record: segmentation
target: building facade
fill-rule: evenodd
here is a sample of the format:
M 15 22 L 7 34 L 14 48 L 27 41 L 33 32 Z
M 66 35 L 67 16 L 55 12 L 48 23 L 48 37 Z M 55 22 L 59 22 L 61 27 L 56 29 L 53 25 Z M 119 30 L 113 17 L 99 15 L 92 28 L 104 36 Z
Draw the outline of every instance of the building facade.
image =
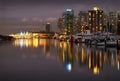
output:
M 57 32 L 65 33 L 64 32 L 64 18 L 62 17 L 60 17 L 57 22 L 57 28 L 58 26 Z
M 74 32 L 76 33 L 80 33 L 81 31 L 80 23 L 80 19 L 77 15 L 77 17 L 75 17 L 75 21 Z
M 89 10 L 88 13 L 88 26 L 92 33 L 93 32 L 103 31 L 103 10 L 101 10 L 97 7 L 93 7 L 93 10 Z
M 70 35 L 74 33 L 74 11 L 71 9 L 66 9 L 66 13 L 65 11 L 63 15 L 64 19 L 64 25 L 65 31 L 67 35 Z
M 51 32 L 51 25 L 48 21 L 48 23 L 46 23 L 46 32 Z
M 117 23 L 118 19 L 118 12 L 109 12 L 109 25 L 108 26 L 109 30 L 108 28 L 109 32 L 116 33 L 117 31 L 118 21 Z
M 86 28 L 88 25 L 88 13 L 85 11 L 80 11 L 78 15 L 80 20 L 79 24 L 80 22 L 80 32 L 85 32 Z
M 118 15 L 117 26 L 117 35 L 120 35 L 120 14 Z

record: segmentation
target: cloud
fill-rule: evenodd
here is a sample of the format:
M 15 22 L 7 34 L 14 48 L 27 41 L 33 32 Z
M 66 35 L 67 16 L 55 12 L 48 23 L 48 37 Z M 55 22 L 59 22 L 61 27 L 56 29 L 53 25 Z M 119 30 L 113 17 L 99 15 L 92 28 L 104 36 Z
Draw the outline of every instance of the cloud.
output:
M 75 8 L 79 8 L 82 9 L 86 8 L 86 5 L 82 4 L 78 4 L 80 3 L 76 4 L 73 4 L 74 9 Z
M 22 18 L 21 22 L 22 21 L 23 22 L 27 22 L 29 20 L 26 18 Z
M 34 17 L 33 16 L 32 21 L 36 22 L 34 21 L 38 21 L 40 20 L 36 17 Z
M 29 18 L 27 18 L 25 17 L 20 20 L 23 22 L 44 22 L 44 20 L 40 18 L 35 17 Z M 48 20 L 49 20 L 49 19 L 48 18 Z
M 54 17 L 50 17 L 45 20 L 45 21 L 49 22 L 53 22 L 57 20 L 58 19 Z
M 39 19 L 39 22 L 43 22 L 43 19 Z
M 43 22 L 44 21 L 41 17 L 41 19 L 37 17 L 33 17 L 31 21 L 36 22 Z

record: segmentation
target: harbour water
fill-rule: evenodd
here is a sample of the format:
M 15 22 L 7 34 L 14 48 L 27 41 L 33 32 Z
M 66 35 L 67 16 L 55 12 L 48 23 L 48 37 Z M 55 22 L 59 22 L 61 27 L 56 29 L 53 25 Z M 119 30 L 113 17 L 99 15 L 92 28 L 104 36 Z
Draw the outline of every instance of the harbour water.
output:
M 33 39 L 17 39 L 13 41 L 9 42 L 4 42 L 0 43 L 0 81 L 81 81 L 119 81 L 120 79 L 120 51 L 118 48 L 114 47 L 94 46 L 89 46 L 82 44 L 77 44 L 69 42 L 60 41 L 52 39 L 39 39 L 35 38 Z

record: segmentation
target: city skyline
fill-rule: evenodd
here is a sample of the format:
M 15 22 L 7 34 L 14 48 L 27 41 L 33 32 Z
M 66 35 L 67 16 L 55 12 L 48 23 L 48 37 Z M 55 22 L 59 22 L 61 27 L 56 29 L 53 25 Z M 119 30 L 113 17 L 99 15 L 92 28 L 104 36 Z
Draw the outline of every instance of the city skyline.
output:
M 101 9 L 106 12 L 113 11 L 118 11 L 120 10 L 119 5 L 119 0 L 101 0 L 84 0 L 75 0 L 77 1 L 69 0 L 70 1 L 64 0 L 32 0 L 1 0 L 0 5 L 0 23 L 1 29 L 0 33 L 3 34 L 17 31 L 15 32 L 21 31 L 25 29 L 26 30 L 34 29 L 38 30 L 40 28 L 38 27 L 24 27 L 13 25 L 13 24 L 25 22 L 26 21 L 35 23 L 34 22 L 34 21 L 40 23 L 40 27 L 42 23 L 41 22 L 56 22 L 57 18 L 59 18 L 64 11 L 68 8 L 74 9 L 75 15 L 78 15 L 79 11 L 85 11 L 90 10 L 93 8 L 91 7 L 97 6 Z M 54 23 L 53 30 L 56 30 L 56 24 Z

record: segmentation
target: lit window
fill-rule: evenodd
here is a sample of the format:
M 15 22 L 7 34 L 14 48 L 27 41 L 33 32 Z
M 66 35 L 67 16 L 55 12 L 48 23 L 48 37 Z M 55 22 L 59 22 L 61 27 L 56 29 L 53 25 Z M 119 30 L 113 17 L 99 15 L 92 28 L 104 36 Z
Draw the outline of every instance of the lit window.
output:
M 93 7 L 93 11 L 94 10 L 96 11 L 100 9 L 97 7 Z
M 102 17 L 102 15 L 99 16 Z
M 88 19 L 91 20 L 91 18 Z
M 91 16 L 91 13 L 89 13 L 89 16 Z

